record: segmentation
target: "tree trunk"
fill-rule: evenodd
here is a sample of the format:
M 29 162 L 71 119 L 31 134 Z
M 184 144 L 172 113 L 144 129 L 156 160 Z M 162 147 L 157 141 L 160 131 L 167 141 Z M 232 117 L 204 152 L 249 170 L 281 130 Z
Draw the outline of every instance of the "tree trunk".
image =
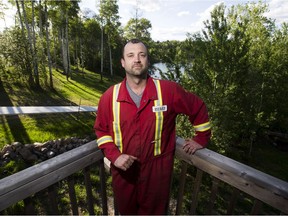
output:
M 104 35 L 104 28 L 102 23 L 101 34 L 101 81 L 103 81 L 103 59 L 104 51 L 103 47 Z
M 34 81 L 36 82 L 36 86 L 39 87 L 39 79 L 37 79 L 38 75 L 38 70 L 35 57 L 36 57 L 35 54 L 33 47 L 33 45 L 31 33 L 27 18 L 26 13 L 24 2 L 25 1 L 21 1 L 21 3 L 24 19 L 28 35 L 28 41 L 30 49 L 31 55 L 32 53 L 32 58 L 34 73 Z M 32 84 L 34 84 L 33 82 Z
M 66 75 L 67 81 L 68 79 L 68 69 L 67 54 L 67 49 L 65 35 L 65 25 L 64 27 L 62 26 L 60 30 L 61 30 L 61 39 L 62 55 L 63 64 L 64 74 Z
M 41 68 L 40 72 L 44 73 L 43 74 L 45 86 L 48 86 L 48 78 L 46 70 L 46 57 L 45 52 L 47 44 L 43 43 L 45 42 L 44 36 L 44 32 L 42 20 L 42 2 L 43 1 L 39 0 L 38 6 L 39 27 L 39 34 L 41 45 L 41 49 L 39 49 L 38 54 L 39 58 L 38 59 L 39 64 Z M 44 14 L 45 16 L 45 13 Z
M 113 69 L 112 56 L 112 52 L 110 42 L 108 46 L 109 46 L 109 53 L 110 67 L 110 73 L 112 79 L 113 77 Z
M 31 66 L 30 62 L 29 49 L 26 43 L 24 44 L 25 50 L 25 59 L 27 63 L 25 64 L 26 66 L 25 70 L 28 74 L 28 80 L 30 86 L 34 82 L 32 74 Z M 19 4 L 18 0 L 16 0 L 16 5 L 19 18 L 21 29 L 23 39 L 27 37 L 26 36 L 24 30 L 25 29 L 24 26 L 21 13 Z
M 34 19 L 35 15 L 34 10 L 34 0 L 31 0 L 32 8 L 32 34 L 33 38 L 32 36 L 33 47 L 32 45 L 33 50 L 33 54 L 34 70 L 35 82 L 37 87 L 40 87 L 39 74 L 38 64 L 37 51 L 36 44 L 35 27 L 35 23 Z
M 50 43 L 48 27 L 48 17 L 47 13 L 48 15 L 47 6 L 47 1 L 45 1 L 45 14 L 46 30 L 45 28 L 46 32 L 46 35 L 47 49 L 48 62 L 49 72 L 50 88 L 52 89 L 54 88 L 53 83 L 52 65 L 50 50 Z
M 70 57 L 69 44 L 68 25 L 68 14 L 66 13 L 65 29 L 66 46 L 67 54 L 66 52 L 67 63 L 67 67 L 68 75 L 67 80 L 70 78 L 68 77 L 72 78 L 71 76 L 70 61 Z

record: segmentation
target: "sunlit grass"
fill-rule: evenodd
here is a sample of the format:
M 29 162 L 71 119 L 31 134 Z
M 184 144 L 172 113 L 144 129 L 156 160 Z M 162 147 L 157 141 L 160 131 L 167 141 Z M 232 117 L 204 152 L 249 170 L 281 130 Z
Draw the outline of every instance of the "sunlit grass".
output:
M 100 75 L 86 70 L 83 73 L 79 72 L 72 72 L 72 78 L 67 80 L 66 76 L 60 71 L 53 70 L 53 77 L 54 91 L 46 87 L 39 90 L 32 90 L 25 86 L 18 80 L 2 80 L 4 89 L 0 94 L 0 105 L 8 106 L 76 106 L 80 105 L 85 106 L 97 106 L 99 100 L 103 92 L 115 83 L 120 81 L 120 77 L 113 80 L 104 77 L 102 82 Z M 66 113 L 61 114 L 40 114 L 12 116 L 0 116 L 0 148 L 7 144 L 15 142 L 20 142 L 24 144 L 38 142 L 44 142 L 50 140 L 74 136 L 79 137 L 89 136 L 93 138 L 94 134 L 93 127 L 95 119 L 95 113 L 76 113 L 72 114 Z

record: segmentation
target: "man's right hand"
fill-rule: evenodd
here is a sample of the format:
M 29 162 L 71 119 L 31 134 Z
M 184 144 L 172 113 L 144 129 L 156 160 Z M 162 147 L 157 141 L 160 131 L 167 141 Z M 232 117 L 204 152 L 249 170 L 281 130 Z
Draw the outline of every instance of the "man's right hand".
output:
M 116 167 L 125 171 L 129 168 L 130 168 L 132 164 L 133 164 L 135 160 L 138 160 L 138 158 L 131 155 L 123 154 L 122 154 L 115 160 L 114 164 Z

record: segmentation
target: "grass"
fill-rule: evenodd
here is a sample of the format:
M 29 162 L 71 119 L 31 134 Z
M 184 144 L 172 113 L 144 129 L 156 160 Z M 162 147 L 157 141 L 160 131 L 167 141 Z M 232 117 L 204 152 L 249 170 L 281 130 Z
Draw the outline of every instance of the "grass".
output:
M 44 88 L 36 91 L 29 88 L 24 85 L 20 81 L 8 76 L 1 77 L 0 90 L 0 106 L 75 106 L 79 105 L 92 106 L 97 106 L 99 99 L 103 92 L 113 84 L 122 80 L 118 77 L 113 80 L 103 77 L 101 82 L 100 75 L 86 70 L 82 73 L 78 72 L 72 72 L 72 79 L 67 80 L 65 75 L 58 71 L 53 70 L 53 76 L 54 90 Z M 17 142 L 21 142 L 24 144 L 38 142 L 43 142 L 54 139 L 75 136 L 79 137 L 88 136 L 94 136 L 93 126 L 95 119 L 95 113 L 84 113 L 66 114 L 45 114 L 23 115 L 0 116 L 0 149 L 6 144 Z

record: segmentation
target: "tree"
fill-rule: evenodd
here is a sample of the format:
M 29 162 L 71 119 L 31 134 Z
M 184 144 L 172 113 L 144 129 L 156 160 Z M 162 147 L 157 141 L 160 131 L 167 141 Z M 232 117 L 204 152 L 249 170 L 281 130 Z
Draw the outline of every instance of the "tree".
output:
M 62 60 L 64 72 L 66 74 L 67 80 L 71 77 L 70 64 L 69 38 L 69 21 L 73 19 L 78 16 L 79 6 L 78 4 L 79 0 L 75 1 L 70 1 L 67 0 L 63 1 L 50 1 L 46 2 L 51 6 L 50 12 L 51 16 L 50 17 L 52 21 L 54 30 L 53 34 L 55 34 L 58 30 L 59 39 L 60 37 L 61 46 Z M 54 35 L 54 39 L 55 39 L 55 35 Z
M 229 152 L 230 146 L 242 146 L 246 148 L 251 152 L 252 144 L 263 129 L 264 125 L 271 127 L 271 120 L 275 114 L 276 106 L 272 106 L 270 98 L 276 98 L 271 94 L 273 86 L 270 84 L 272 75 L 271 64 L 271 58 L 272 36 L 274 32 L 274 25 L 272 21 L 268 19 L 263 15 L 267 10 L 267 5 L 260 3 L 258 4 L 247 4 L 243 6 L 240 5 L 231 7 L 227 12 L 224 4 L 215 7 L 211 14 L 211 19 L 205 22 L 205 27 L 200 34 L 189 35 L 182 49 L 183 59 L 186 59 L 185 70 L 185 75 L 181 81 L 183 85 L 195 92 L 203 98 L 208 106 L 213 126 L 213 131 L 214 135 L 212 140 L 219 150 L 225 151 Z M 275 99 L 271 100 L 275 103 Z
M 148 19 L 144 18 L 139 19 L 137 18 L 131 18 L 128 22 L 124 28 L 124 37 L 127 39 L 137 38 L 147 43 L 147 42 L 149 43 L 152 39 L 151 40 L 151 35 L 149 31 L 151 30 L 152 26 L 151 22 Z
M 53 89 L 53 81 L 52 64 L 52 60 L 50 50 L 50 42 L 49 31 L 48 14 L 47 4 L 47 0 L 45 0 L 44 12 L 45 16 L 45 32 L 47 48 L 48 68 L 49 66 L 49 84 L 51 89 Z
M 104 29 L 103 29 L 106 34 L 107 34 L 108 40 L 109 57 L 110 63 L 110 74 L 112 78 L 113 76 L 113 68 L 112 51 L 116 46 L 117 45 L 116 41 L 119 36 L 118 32 L 121 24 L 119 21 L 120 16 L 119 18 L 118 12 L 119 8 L 117 4 L 117 0 L 111 0 L 103 1 L 101 0 L 100 3 L 99 15 L 103 23 Z
M 85 65 L 87 69 L 91 70 L 96 72 L 101 66 L 101 56 L 103 56 L 101 53 L 101 28 L 99 23 L 96 18 L 97 17 L 91 17 L 93 18 L 88 18 L 83 21 L 83 39 L 82 43 L 83 45 L 83 52 L 82 50 L 85 60 Z

